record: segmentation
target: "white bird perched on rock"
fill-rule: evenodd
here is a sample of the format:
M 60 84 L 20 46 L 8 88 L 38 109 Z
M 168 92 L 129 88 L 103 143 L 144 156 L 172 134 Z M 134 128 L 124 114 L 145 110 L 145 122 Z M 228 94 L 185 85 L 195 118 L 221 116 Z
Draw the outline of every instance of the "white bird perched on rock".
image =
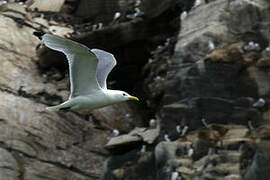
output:
M 106 106 L 125 101 L 130 100 L 138 100 L 138 98 L 130 95 L 123 91 L 115 90 L 111 90 L 107 89 L 106 79 L 108 75 L 113 68 L 116 64 L 116 61 L 113 55 L 109 53 L 102 50 L 96 49 L 90 49 L 85 46 L 81 44 L 68 39 L 62 38 L 54 35 L 35 32 L 34 35 L 38 36 L 46 46 L 54 50 L 62 52 L 66 55 L 69 63 L 70 83 L 70 95 L 68 100 L 61 104 L 56 106 L 48 107 L 47 106 L 47 110 L 51 111 L 66 110 L 88 110 L 100 108 Z

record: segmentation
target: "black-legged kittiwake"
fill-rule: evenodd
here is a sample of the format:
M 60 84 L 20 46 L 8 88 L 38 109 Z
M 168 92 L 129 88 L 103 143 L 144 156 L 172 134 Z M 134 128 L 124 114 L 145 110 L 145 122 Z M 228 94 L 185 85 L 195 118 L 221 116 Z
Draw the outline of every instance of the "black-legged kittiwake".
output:
M 54 50 L 59 51 L 65 54 L 67 58 L 69 63 L 70 83 L 70 95 L 68 100 L 61 104 L 56 106 L 48 107 L 47 106 L 47 110 L 51 111 L 55 111 L 67 109 L 72 110 L 90 110 L 99 108 L 121 102 L 129 100 L 138 100 L 138 98 L 130 95 L 123 91 L 115 90 L 111 90 L 107 89 L 106 79 L 108 75 L 113 68 L 116 64 L 116 61 L 113 55 L 105 51 L 97 49 L 91 49 L 81 44 L 68 39 L 62 38 L 54 35 L 48 34 L 43 35 L 38 33 L 33 33 L 38 36 L 39 36 L 43 43 L 48 47 Z

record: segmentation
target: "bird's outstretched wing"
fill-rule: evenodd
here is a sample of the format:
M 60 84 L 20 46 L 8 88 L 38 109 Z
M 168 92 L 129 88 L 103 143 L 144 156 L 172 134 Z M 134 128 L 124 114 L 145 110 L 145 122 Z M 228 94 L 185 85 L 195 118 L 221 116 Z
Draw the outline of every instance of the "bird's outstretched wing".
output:
M 112 54 L 102 50 L 98 49 L 91 49 L 92 52 L 96 55 L 98 59 L 97 72 L 97 80 L 101 88 L 106 89 L 107 89 L 107 85 L 106 80 L 108 75 L 116 64 L 116 60 Z
M 70 83 L 70 98 L 75 97 L 81 95 L 87 95 L 95 92 L 101 89 L 97 81 L 97 76 L 96 76 L 98 60 L 96 56 L 90 49 L 83 45 L 68 39 L 62 38 L 54 35 L 48 34 L 42 35 L 42 40 L 46 46 L 54 50 L 62 52 L 66 55 L 69 63 Z

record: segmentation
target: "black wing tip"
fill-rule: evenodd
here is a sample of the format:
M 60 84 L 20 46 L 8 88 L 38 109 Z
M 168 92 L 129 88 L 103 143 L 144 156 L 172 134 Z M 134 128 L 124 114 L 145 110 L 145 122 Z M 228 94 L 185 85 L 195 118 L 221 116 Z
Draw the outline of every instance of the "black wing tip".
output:
M 37 31 L 33 32 L 33 34 L 34 35 L 40 39 L 41 41 L 42 39 L 42 37 L 45 33 L 41 31 Z
M 61 108 L 58 110 L 67 111 L 71 109 L 71 107 L 64 107 L 66 108 Z

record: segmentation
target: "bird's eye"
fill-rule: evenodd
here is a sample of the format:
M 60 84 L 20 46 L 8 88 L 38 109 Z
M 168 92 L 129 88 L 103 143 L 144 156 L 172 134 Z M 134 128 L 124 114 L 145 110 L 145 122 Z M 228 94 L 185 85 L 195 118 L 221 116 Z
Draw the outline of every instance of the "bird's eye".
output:
M 126 96 L 126 94 L 124 93 L 121 95 Z

